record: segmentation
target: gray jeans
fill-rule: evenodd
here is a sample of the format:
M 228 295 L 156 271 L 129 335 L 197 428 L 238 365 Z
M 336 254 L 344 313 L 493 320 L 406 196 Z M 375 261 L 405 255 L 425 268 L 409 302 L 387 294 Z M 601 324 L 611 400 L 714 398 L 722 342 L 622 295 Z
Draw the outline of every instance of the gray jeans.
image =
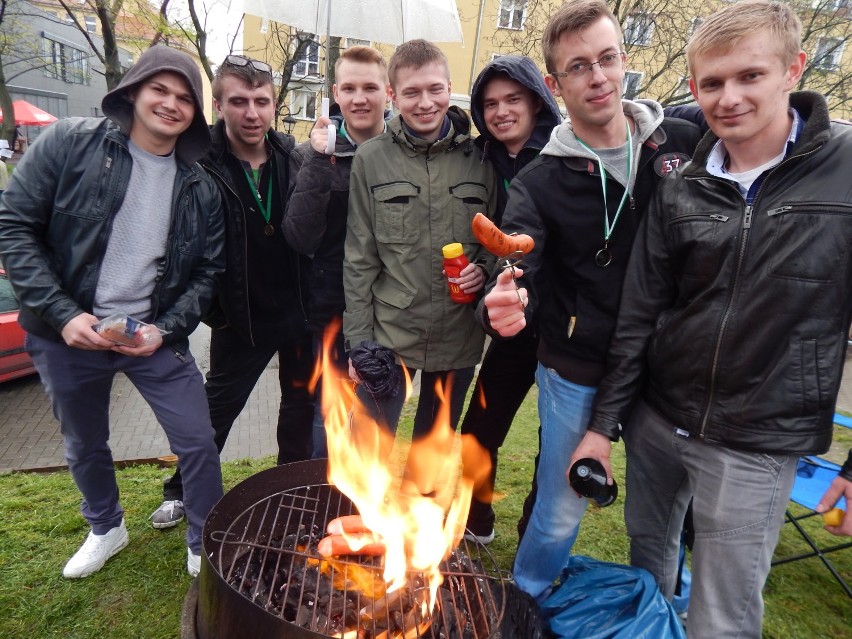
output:
M 762 589 L 766 581 L 795 476 L 798 457 L 745 452 L 706 443 L 694 437 L 687 437 L 645 403 L 640 401 L 624 433 L 627 457 L 625 518 L 631 545 L 631 564 L 651 571 L 666 598 L 671 600 L 676 586 L 681 528 L 690 497 L 693 501 L 695 537 L 692 559 L 693 578 L 688 613 L 688 635 L 690 639 L 760 638 L 763 613 Z
M 109 446 L 109 405 L 113 377 L 119 372 L 124 372 L 150 406 L 167 436 L 170 448 L 179 458 L 185 485 L 185 507 L 188 521 L 187 544 L 196 553 L 200 553 L 202 528 L 208 512 L 223 494 L 219 456 L 213 437 L 202 376 L 189 352 L 181 359 L 167 346 L 161 347 L 149 357 L 132 357 L 109 351 L 91 351 L 72 348 L 64 344 L 27 334 L 26 345 L 53 405 L 53 412 L 60 425 L 70 472 L 83 497 L 80 510 L 96 534 L 102 534 L 119 525 L 123 516 L 112 456 Z

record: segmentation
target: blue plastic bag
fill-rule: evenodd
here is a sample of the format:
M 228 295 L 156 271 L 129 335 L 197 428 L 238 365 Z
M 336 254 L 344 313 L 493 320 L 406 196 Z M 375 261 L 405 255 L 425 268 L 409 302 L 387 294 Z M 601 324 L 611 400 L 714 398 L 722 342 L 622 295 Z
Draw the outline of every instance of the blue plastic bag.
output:
M 644 569 L 618 564 L 602 562 L 588 557 L 572 556 L 562 574 L 561 583 L 541 604 L 541 610 L 553 633 L 560 639 L 685 639 L 685 633 L 676 614 L 659 590 L 652 576 Z

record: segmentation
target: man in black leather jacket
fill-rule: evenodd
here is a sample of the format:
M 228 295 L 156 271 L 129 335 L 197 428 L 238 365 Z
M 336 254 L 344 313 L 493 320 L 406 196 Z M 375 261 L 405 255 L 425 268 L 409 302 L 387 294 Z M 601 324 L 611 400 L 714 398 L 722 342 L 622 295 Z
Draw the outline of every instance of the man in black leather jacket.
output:
M 825 452 L 831 442 L 833 417 L 852 314 L 852 280 L 848 252 L 852 239 L 852 198 L 847 171 L 852 161 L 852 126 L 830 122 L 824 98 L 814 93 L 791 93 L 805 68 L 800 22 L 787 3 L 758 1 L 732 4 L 706 20 L 695 33 L 687 50 L 692 90 L 712 129 L 696 150 L 693 161 L 659 188 L 632 253 L 606 376 L 600 386 L 587 436 L 573 457 L 596 456 L 609 466 L 609 448 L 622 423 L 628 458 L 625 518 L 631 541 L 631 562 L 650 571 L 668 598 L 675 586 L 679 525 L 692 498 L 695 534 L 689 637 L 761 637 L 762 593 L 794 480 L 799 455 Z M 843 494 L 852 498 L 852 461 L 850 457 L 821 507 L 828 508 Z M 850 532 L 849 514 L 835 533 Z
M 110 389 L 115 373 L 123 371 L 148 402 L 182 464 L 186 481 L 187 568 L 191 575 L 199 571 L 202 527 L 209 510 L 222 495 L 221 473 L 200 372 L 188 350 L 188 338 L 213 300 L 217 280 L 224 268 L 224 230 L 220 197 L 212 180 L 196 163 L 212 143 L 203 112 L 201 77 L 191 57 L 161 45 L 146 50 L 119 85 L 102 100 L 106 118 L 66 118 L 48 128 L 20 162 L 0 204 L 0 253 L 21 305 L 19 322 L 27 332 L 26 346 L 48 392 L 63 435 L 68 467 L 83 496 L 82 513 L 92 529 L 83 545 L 62 570 L 66 578 L 82 578 L 98 570 L 129 542 L 108 442 Z M 95 323 L 118 312 L 154 325 L 134 328 L 129 320 L 120 326 L 136 345 L 118 345 L 93 330 Z
M 293 138 L 270 129 L 275 109 L 273 78 L 269 64 L 237 55 L 229 55 L 218 69 L 213 84 L 214 103 L 220 118 L 212 130 L 213 147 L 200 163 L 214 179 L 222 195 L 226 236 L 225 246 L 226 268 L 218 296 L 204 321 L 211 326 L 210 367 L 205 386 L 217 448 L 221 453 L 232 427 L 268 363 L 277 354 L 281 397 L 277 428 L 278 464 L 310 459 L 313 400 L 308 388 L 313 362 L 303 298 L 303 276 L 309 262 L 289 247 L 280 229 L 289 183 L 289 157 L 294 145 Z M 180 466 L 164 486 L 164 503 L 151 516 L 152 525 L 159 529 L 175 526 L 182 518 L 182 487 Z

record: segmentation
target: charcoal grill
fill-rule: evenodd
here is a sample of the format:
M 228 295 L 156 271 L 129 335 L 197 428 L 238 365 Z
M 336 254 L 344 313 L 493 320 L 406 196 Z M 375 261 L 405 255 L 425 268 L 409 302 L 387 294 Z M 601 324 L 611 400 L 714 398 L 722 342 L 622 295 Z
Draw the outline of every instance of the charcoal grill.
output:
M 354 572 L 381 575 L 377 558 L 358 557 L 321 565 L 315 546 L 332 518 L 357 512 L 349 499 L 326 481 L 326 460 L 315 460 L 278 466 L 254 475 L 228 492 L 209 514 L 204 527 L 201 572 L 185 602 L 181 639 L 229 639 L 254 638 L 309 639 L 339 637 L 342 626 L 350 628 L 364 609 L 376 608 L 390 611 L 384 618 L 392 617 L 391 625 L 402 624 L 409 637 L 427 639 L 494 639 L 498 637 L 542 637 L 537 617 L 525 601 L 521 616 L 530 627 L 517 634 L 501 634 L 500 629 L 508 586 L 493 558 L 482 544 L 466 541 L 440 566 L 445 582 L 439 590 L 439 602 L 429 619 L 421 618 L 412 604 L 424 596 L 424 583 L 413 574 L 403 594 L 383 595 L 377 600 L 345 584 L 331 590 L 330 581 Z M 360 625 L 359 638 L 382 637 L 387 620 L 374 627 Z M 517 610 L 517 601 L 509 605 Z

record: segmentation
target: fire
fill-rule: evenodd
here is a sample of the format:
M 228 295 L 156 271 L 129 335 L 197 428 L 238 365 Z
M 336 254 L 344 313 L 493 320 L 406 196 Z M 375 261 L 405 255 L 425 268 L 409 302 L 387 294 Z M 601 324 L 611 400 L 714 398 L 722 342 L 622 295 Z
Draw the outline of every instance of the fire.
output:
M 490 458 L 474 438 L 458 438 L 450 424 L 448 395 L 440 388 L 436 389 L 442 401 L 438 417 L 430 435 L 413 443 L 407 453 L 405 464 L 393 462 L 400 457 L 394 436 L 370 418 L 357 400 L 350 379 L 340 379 L 326 362 L 330 361 L 329 353 L 339 326 L 332 326 L 325 335 L 323 353 L 322 395 L 329 456 L 329 480 L 355 504 L 366 528 L 378 534 L 385 547 L 382 568 L 388 594 L 407 584 L 407 573 L 414 572 L 423 574 L 429 583 L 428 611 L 434 609 L 438 588 L 443 581 L 438 564 L 461 542 L 474 485 L 481 485 L 489 472 Z M 363 535 L 342 534 L 353 548 L 361 548 L 364 543 Z M 406 398 L 411 395 L 410 380 L 406 380 Z

